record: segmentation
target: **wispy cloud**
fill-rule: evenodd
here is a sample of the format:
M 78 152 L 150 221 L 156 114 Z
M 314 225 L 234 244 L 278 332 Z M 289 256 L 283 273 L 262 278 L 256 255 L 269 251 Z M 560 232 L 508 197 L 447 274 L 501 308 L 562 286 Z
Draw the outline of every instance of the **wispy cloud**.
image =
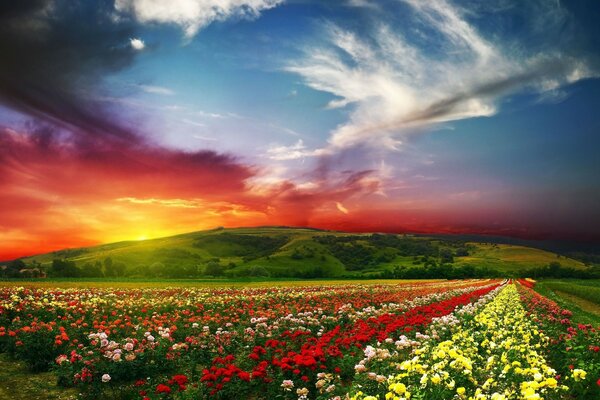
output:
M 349 212 L 347 208 L 343 206 L 343 204 L 339 202 L 336 202 L 336 208 L 341 212 L 344 214 L 349 214 Z
M 232 18 L 256 18 L 265 10 L 275 7 L 283 2 L 283 0 L 172 0 L 168 2 L 161 0 L 116 0 L 114 5 L 117 15 L 130 15 L 142 23 L 158 23 L 176 25 L 183 29 L 186 38 L 192 38 L 203 28 L 216 21 L 222 21 Z
M 299 139 L 295 144 L 288 146 L 283 146 L 275 145 L 268 148 L 266 153 L 269 158 L 273 160 L 283 161 L 288 160 L 292 160 L 315 156 L 320 155 L 322 152 L 319 150 L 310 150 L 306 148 L 302 139 Z
M 307 49 L 305 58 L 289 64 L 286 70 L 300 75 L 306 84 L 316 90 L 328 92 L 337 97 L 328 104 L 328 108 L 340 108 L 350 106 L 348 120 L 332 131 L 329 140 L 329 149 L 344 148 L 365 144 L 378 148 L 398 149 L 410 134 L 416 131 L 449 121 L 495 115 L 499 109 L 499 102 L 502 98 L 524 90 L 541 94 L 555 92 L 565 85 L 597 74 L 585 61 L 563 52 L 560 48 L 526 52 L 509 50 L 510 46 L 496 37 L 492 40 L 478 30 L 470 14 L 467 19 L 466 11 L 445 0 L 430 1 L 402 0 L 415 25 L 408 28 L 424 30 L 425 43 L 416 43 L 408 30 L 394 29 L 384 24 L 378 25 L 370 35 L 361 35 L 332 24 L 326 25 L 327 45 Z M 564 20 L 563 10 L 545 2 L 544 7 L 553 9 L 530 18 L 557 21 Z
M 121 202 L 126 202 L 136 204 L 146 204 L 159 205 L 168 207 L 185 208 L 197 208 L 201 206 L 200 202 L 192 200 L 177 199 L 168 199 L 146 198 L 122 197 L 115 200 Z
M 139 86 L 144 92 L 153 94 L 166 95 L 174 95 L 175 93 L 173 90 L 165 87 L 160 86 L 148 85 L 139 85 Z

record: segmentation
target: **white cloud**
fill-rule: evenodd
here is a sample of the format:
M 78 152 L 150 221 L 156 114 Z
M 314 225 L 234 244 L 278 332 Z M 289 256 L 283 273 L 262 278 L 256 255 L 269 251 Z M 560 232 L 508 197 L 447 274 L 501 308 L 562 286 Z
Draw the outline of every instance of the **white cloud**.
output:
M 378 10 L 380 10 L 380 8 L 378 4 L 374 1 L 366 0 L 348 0 L 345 4 L 349 7 L 369 8 L 373 9 Z
M 222 21 L 232 18 L 257 18 L 262 11 L 275 7 L 283 2 L 283 0 L 172 0 L 168 1 L 160 0 L 115 0 L 115 10 L 120 14 L 129 14 L 141 23 L 157 23 L 178 25 L 183 30 L 186 37 L 191 38 L 201 29 L 216 21 Z
M 399 23 L 397 31 L 385 25 L 380 25 L 369 35 L 353 33 L 331 24 L 327 24 L 327 46 L 307 48 L 305 58 L 288 65 L 286 70 L 300 75 L 308 87 L 330 93 L 337 97 L 327 105 L 330 109 L 351 106 L 348 119 L 333 130 L 329 139 L 329 148 L 346 148 L 361 144 L 369 144 L 377 148 L 398 149 L 409 135 L 425 127 L 430 127 L 449 121 L 493 115 L 498 112 L 498 101 L 509 94 L 525 89 L 540 93 L 555 91 L 566 84 L 594 75 L 584 62 L 562 54 L 558 49 L 535 52 L 515 51 L 496 37 L 491 42 L 466 19 L 465 11 L 444 0 L 401 0 L 412 14 L 409 19 L 414 26 L 406 27 Z M 424 32 L 419 43 L 408 41 L 418 28 Z M 553 20 L 558 20 L 555 14 L 561 10 L 553 10 Z
M 174 95 L 175 93 L 174 91 L 168 88 L 163 87 L 159 86 L 147 85 L 139 85 L 140 88 L 145 92 L 153 94 L 168 95 Z
M 293 160 L 320 155 L 325 153 L 321 150 L 313 150 L 307 149 L 303 142 L 300 138 L 295 144 L 289 146 L 285 146 L 275 145 L 267 149 L 267 155 L 270 159 L 275 160 L 282 161 Z
M 144 41 L 138 38 L 131 38 L 130 40 L 130 44 L 133 49 L 139 51 L 143 50 L 145 48 L 145 44 Z
M 217 141 L 218 139 L 213 137 L 197 135 L 193 135 L 194 138 L 199 140 L 208 141 Z

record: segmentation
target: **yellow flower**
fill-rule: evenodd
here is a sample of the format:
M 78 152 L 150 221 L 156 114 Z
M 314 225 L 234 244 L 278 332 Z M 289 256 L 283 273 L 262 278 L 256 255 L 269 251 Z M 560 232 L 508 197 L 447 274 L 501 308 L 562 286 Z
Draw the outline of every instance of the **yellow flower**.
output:
M 577 381 L 583 380 L 586 378 L 587 372 L 581 369 L 574 369 L 572 373 L 573 378 Z
M 406 386 L 402 383 L 395 383 L 390 386 L 390 390 L 391 390 L 398 394 L 404 394 L 406 391 Z

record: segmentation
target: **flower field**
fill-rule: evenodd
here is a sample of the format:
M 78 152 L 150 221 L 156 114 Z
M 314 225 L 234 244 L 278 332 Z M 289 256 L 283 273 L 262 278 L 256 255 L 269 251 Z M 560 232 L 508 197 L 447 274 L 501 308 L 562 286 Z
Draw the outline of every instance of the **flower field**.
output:
M 61 385 L 76 388 L 84 399 L 364 399 L 539 399 L 600 398 L 600 333 L 592 326 L 572 324 L 569 312 L 533 291 L 533 281 L 466 280 L 441 282 L 245 288 L 173 288 L 145 289 L 8 287 L 0 289 L 0 350 L 26 363 L 32 372 L 51 370 Z

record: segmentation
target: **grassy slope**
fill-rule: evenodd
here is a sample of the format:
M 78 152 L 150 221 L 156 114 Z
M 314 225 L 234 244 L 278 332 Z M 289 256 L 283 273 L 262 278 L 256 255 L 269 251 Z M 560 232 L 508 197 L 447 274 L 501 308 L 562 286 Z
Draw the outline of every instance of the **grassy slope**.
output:
M 456 258 L 455 264 L 460 265 L 466 264 L 487 266 L 505 271 L 514 271 L 536 267 L 541 267 L 553 262 L 558 262 L 564 267 L 570 267 L 578 269 L 586 268 L 584 264 L 576 260 L 564 257 L 558 257 L 557 254 L 534 248 L 515 245 L 475 243 L 470 243 L 475 249 L 469 256 Z
M 80 267 L 87 262 L 101 261 L 110 256 L 115 262 L 122 262 L 129 266 L 142 266 L 142 269 L 158 261 L 164 264 L 203 265 L 209 260 L 218 256 L 222 265 L 234 263 L 240 268 L 248 268 L 252 266 L 263 266 L 272 271 L 292 270 L 299 271 L 320 266 L 330 272 L 330 276 L 338 276 L 348 273 L 342 263 L 330 253 L 325 246 L 312 240 L 314 236 L 323 235 L 345 236 L 347 233 L 297 228 L 259 227 L 215 230 L 189 233 L 170 237 L 139 241 L 122 242 L 86 248 L 81 254 L 67 254 L 67 258 L 76 261 Z M 481 243 L 470 243 L 473 250 L 469 257 L 455 257 L 455 265 L 469 265 L 495 268 L 507 272 L 544 265 L 556 260 L 564 266 L 579 268 L 585 268 L 583 264 L 575 260 L 563 257 L 559 258 L 553 253 L 528 247 L 509 245 L 496 245 Z M 246 262 L 231 248 L 232 254 L 223 256 L 228 252 L 227 245 L 216 243 L 203 247 L 194 246 L 194 242 L 203 237 L 225 233 L 277 237 L 286 236 L 290 240 L 267 257 L 260 257 Z M 400 265 L 413 266 L 413 258 L 398 256 L 394 259 L 369 270 L 374 271 Z M 65 256 L 59 252 L 35 256 L 25 259 L 26 262 L 37 261 L 47 266 L 56 258 Z M 299 259 L 294 259 L 291 255 L 297 250 L 303 252 L 309 250 L 314 253 L 314 257 Z
M 573 320 L 578 323 L 591 324 L 595 326 L 600 326 L 600 304 L 591 301 L 578 296 L 577 294 L 581 295 L 581 290 L 590 289 L 597 289 L 600 285 L 600 281 L 596 280 L 581 281 L 575 280 L 563 280 L 554 279 L 550 280 L 544 280 L 536 282 L 535 290 L 541 294 L 557 302 L 562 308 L 566 308 L 573 312 Z M 564 291 L 566 287 L 571 287 L 568 292 Z

